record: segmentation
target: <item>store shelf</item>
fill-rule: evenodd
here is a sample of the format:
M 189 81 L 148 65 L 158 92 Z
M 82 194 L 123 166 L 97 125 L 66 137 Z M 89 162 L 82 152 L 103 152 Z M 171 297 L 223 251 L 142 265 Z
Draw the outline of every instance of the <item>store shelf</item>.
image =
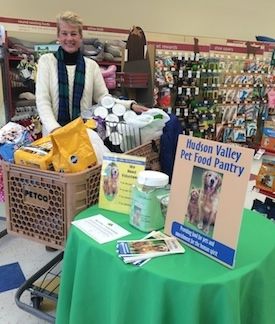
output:
M 261 189 L 260 189 L 255 186 L 253 189 L 255 192 L 262 194 L 273 199 L 275 199 L 275 192 L 271 193 L 271 192 Z
M 95 61 L 99 64 L 97 65 L 107 66 L 112 65 L 121 66 L 121 62 L 115 61 Z

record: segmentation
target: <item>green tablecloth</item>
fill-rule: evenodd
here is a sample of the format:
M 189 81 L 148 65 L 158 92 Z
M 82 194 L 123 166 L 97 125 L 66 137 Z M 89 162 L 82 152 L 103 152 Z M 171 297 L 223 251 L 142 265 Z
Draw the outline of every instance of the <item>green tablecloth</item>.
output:
M 65 250 L 57 310 L 56 324 L 177 324 L 181 323 L 192 324 L 275 324 L 275 225 L 258 214 L 245 209 L 237 253 L 236 265 L 234 269 L 229 269 L 205 256 L 187 247 L 184 255 L 165 256 L 151 260 L 142 267 L 124 264 L 117 256 L 115 249 L 116 241 L 100 245 L 72 225 Z M 77 219 L 97 214 L 102 214 L 132 232 L 125 239 L 140 239 L 144 234 L 130 226 L 128 222 L 128 216 L 100 209 L 94 206 L 79 214 Z

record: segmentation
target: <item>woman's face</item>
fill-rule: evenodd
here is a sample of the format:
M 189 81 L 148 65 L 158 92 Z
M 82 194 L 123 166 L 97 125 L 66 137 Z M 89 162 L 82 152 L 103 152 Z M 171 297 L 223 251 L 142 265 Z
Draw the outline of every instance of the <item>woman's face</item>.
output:
M 61 21 L 59 25 L 59 27 L 58 40 L 61 46 L 65 51 L 69 53 L 73 53 L 77 51 L 80 48 L 82 39 L 82 35 L 80 34 L 79 27 L 75 25 L 69 24 L 63 21 Z

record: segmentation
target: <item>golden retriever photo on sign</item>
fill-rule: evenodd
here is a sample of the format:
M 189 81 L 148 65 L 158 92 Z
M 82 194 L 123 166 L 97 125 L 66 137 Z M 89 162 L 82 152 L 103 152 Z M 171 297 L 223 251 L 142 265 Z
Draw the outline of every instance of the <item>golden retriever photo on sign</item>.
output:
M 207 235 L 212 237 L 215 223 L 219 200 L 219 198 L 222 182 L 222 174 L 214 171 L 205 169 L 198 167 L 194 167 L 193 170 L 188 200 L 185 222 L 202 231 Z
M 103 178 L 103 189 L 105 196 L 108 200 L 113 200 L 116 195 L 118 191 L 119 179 L 119 170 L 117 165 L 113 162 L 109 164 L 108 164 L 105 170 Z

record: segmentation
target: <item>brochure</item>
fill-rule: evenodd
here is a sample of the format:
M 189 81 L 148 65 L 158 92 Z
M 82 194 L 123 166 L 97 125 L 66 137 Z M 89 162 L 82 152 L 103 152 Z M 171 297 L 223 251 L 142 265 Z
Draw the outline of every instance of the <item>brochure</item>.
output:
M 229 267 L 233 267 L 235 259 L 239 233 L 242 219 L 243 209 L 253 158 L 254 150 L 199 138 L 183 135 L 179 135 L 172 180 L 171 189 L 164 231 L 167 235 L 172 235 L 199 251 Z
M 118 255 L 124 258 L 124 262 L 128 263 L 139 260 L 144 259 L 172 254 L 180 253 L 184 253 L 186 251 L 176 238 L 166 238 L 164 239 L 156 239 L 136 240 L 122 241 L 118 241 L 117 245 L 117 249 Z M 126 257 L 132 257 L 129 259 L 125 258 Z
M 72 222 L 72 224 L 81 230 L 100 244 L 112 241 L 122 237 L 131 234 L 129 232 L 117 224 L 113 222 L 109 219 L 102 215 L 98 214 L 90 217 L 77 220 Z
M 105 209 L 127 214 L 129 214 L 131 206 L 132 187 L 136 180 L 139 172 L 145 170 L 146 159 L 145 157 L 131 156 L 131 155 L 115 153 L 106 153 L 103 157 L 99 194 L 99 207 Z
M 120 256 L 125 263 L 132 263 L 133 265 L 140 266 L 144 265 L 146 263 L 152 259 L 150 258 L 143 259 L 141 255 L 141 259 L 137 258 L 138 257 L 126 256 Z M 150 239 L 169 238 L 169 236 L 159 231 L 152 231 L 144 237 L 143 236 L 142 240 Z

